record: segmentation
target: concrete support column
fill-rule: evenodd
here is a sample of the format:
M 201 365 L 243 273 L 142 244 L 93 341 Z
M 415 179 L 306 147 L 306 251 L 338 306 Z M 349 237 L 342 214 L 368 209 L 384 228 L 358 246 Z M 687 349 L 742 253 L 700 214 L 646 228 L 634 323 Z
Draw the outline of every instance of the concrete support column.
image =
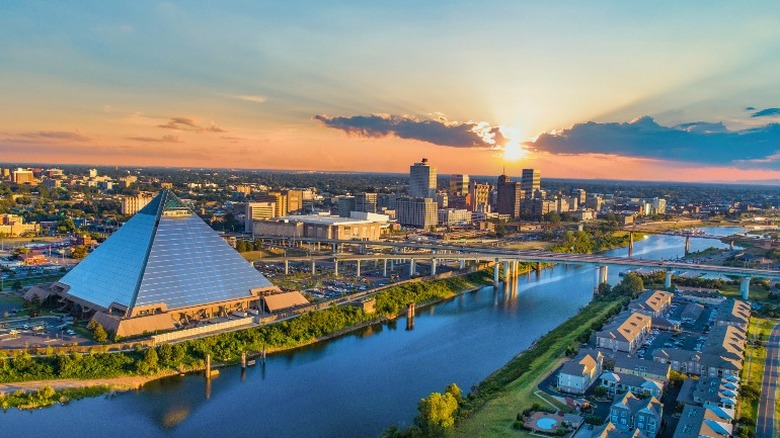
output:
M 520 267 L 519 269 L 520 262 L 516 260 L 515 262 L 514 260 L 514 274 L 515 278 L 517 278 L 519 277 L 519 273 Z
M 459 269 L 462 270 L 465 268 L 465 261 L 464 259 L 460 259 L 459 262 Z
M 628 256 L 631 257 L 633 253 L 634 243 L 634 232 L 632 231 L 630 232 L 629 233 L 629 237 Z
M 409 276 L 412 277 L 416 272 L 415 260 L 414 259 L 410 259 L 410 265 Z
M 284 262 L 284 274 L 287 275 L 289 274 L 289 262 L 290 261 L 286 260 Z
M 437 261 L 436 259 L 432 259 L 431 262 L 431 275 L 434 276 L 436 275 L 437 267 Z
M 361 276 L 361 260 L 357 260 L 356 265 L 356 276 L 359 277 Z
M 494 286 L 497 286 L 499 282 L 499 260 L 497 259 L 495 260 L 494 269 L 494 278 L 493 280 Z
M 688 255 L 690 251 L 690 236 L 686 236 L 685 241 L 685 255 Z
M 664 287 L 668 290 L 672 288 L 672 273 L 671 271 L 667 271 L 665 276 Z
M 503 264 L 503 275 L 504 281 L 509 281 L 510 277 L 509 265 L 509 261 L 504 261 Z
M 745 277 L 741 279 L 740 290 L 743 300 L 748 300 L 749 296 L 749 291 L 750 277 Z
M 316 271 L 316 264 L 314 259 L 312 259 L 311 262 L 311 274 L 314 275 Z
M 339 264 L 338 260 L 334 259 L 334 274 L 335 276 L 339 276 Z
M 388 267 L 388 261 L 389 260 L 385 259 L 383 261 L 383 277 L 387 277 L 388 275 L 387 269 Z
M 391 259 L 389 263 L 390 263 L 390 270 L 393 271 L 394 269 L 394 260 Z
M 604 265 L 598 267 L 598 277 L 599 281 L 598 282 L 599 284 L 607 282 L 608 276 L 608 266 Z

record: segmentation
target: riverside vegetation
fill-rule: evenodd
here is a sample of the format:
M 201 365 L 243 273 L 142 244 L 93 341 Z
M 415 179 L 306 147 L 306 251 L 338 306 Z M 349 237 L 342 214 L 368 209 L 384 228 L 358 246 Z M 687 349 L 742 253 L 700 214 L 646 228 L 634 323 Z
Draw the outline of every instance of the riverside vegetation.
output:
M 450 298 L 460 293 L 480 287 L 492 282 L 492 275 L 487 269 L 465 275 L 427 282 L 413 282 L 394 286 L 376 294 L 375 313 L 369 314 L 354 306 L 343 305 L 304 314 L 296 318 L 265 326 L 239 331 L 220 334 L 205 338 L 132 351 L 108 353 L 99 351 L 100 347 L 94 348 L 89 354 L 60 354 L 36 357 L 24 352 L 10 355 L 0 350 L 0 383 L 60 379 L 92 379 L 139 375 L 143 376 L 166 375 L 172 372 L 197 370 L 204 366 L 206 355 L 210 354 L 216 362 L 237 363 L 244 352 L 256 352 L 265 349 L 270 352 L 291 349 L 345 333 L 357 327 L 394 318 L 412 302 L 422 305 Z M 21 399 L 20 393 L 10 396 L 4 394 L 5 406 L 28 406 L 27 401 Z M 68 395 L 58 390 L 53 395 L 47 393 L 27 395 L 27 400 L 47 399 Z

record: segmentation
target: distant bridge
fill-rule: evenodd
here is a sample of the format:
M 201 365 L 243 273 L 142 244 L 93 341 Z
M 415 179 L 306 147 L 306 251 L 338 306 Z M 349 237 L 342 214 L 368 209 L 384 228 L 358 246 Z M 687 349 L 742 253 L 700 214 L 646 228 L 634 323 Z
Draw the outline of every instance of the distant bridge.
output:
M 301 243 L 316 244 L 329 244 L 333 249 L 334 253 L 330 255 L 315 255 L 295 257 L 266 258 L 261 262 L 284 262 L 286 269 L 290 261 L 311 262 L 313 271 L 317 261 L 332 261 L 337 274 L 339 262 L 356 262 L 358 277 L 362 260 L 383 260 L 383 275 L 387 275 L 387 261 L 410 260 L 410 274 L 414 274 L 416 261 L 425 261 L 431 263 L 431 274 L 435 275 L 437 263 L 441 261 L 460 261 L 462 269 L 465 261 L 479 261 L 494 262 L 494 282 L 499 283 L 499 265 L 504 262 L 504 273 L 516 271 L 518 262 L 597 266 L 598 283 L 606 281 L 608 265 L 666 271 L 665 286 L 671 288 L 672 271 L 680 270 L 719 275 L 727 275 L 741 278 L 741 292 L 744 299 L 748 298 L 750 278 L 757 277 L 780 280 L 780 271 L 684 263 L 680 262 L 624 257 L 615 257 L 596 254 L 577 254 L 535 250 L 511 250 L 494 247 L 477 247 L 468 245 L 397 242 L 340 240 L 304 238 L 296 240 Z M 358 254 L 338 253 L 339 245 L 357 245 L 362 253 L 369 247 L 390 247 L 404 251 L 408 249 L 427 250 L 432 252 L 420 253 L 412 252 L 392 253 Z

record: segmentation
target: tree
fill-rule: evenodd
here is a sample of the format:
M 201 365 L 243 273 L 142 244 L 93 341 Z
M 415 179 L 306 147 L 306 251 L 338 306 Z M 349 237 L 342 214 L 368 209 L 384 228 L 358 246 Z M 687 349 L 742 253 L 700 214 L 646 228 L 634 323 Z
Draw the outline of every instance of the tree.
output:
M 103 326 L 95 320 L 91 320 L 87 326 L 87 329 L 91 330 L 96 341 L 101 342 L 105 342 L 108 338 L 108 334 Z
M 451 435 L 455 420 L 454 416 L 458 408 L 458 403 L 453 394 L 446 392 L 443 394 L 435 392 L 420 400 L 418 407 L 419 414 L 416 418 L 416 422 L 422 430 L 425 436 L 434 437 L 445 437 Z
M 554 226 L 558 226 L 560 224 L 561 220 L 561 215 L 558 213 L 554 211 L 550 211 L 544 215 L 544 220 Z
M 634 294 L 644 291 L 644 284 L 642 278 L 638 275 L 634 273 L 628 273 L 623 279 L 621 283 L 625 291 L 633 295 Z
M 22 289 L 22 284 L 20 280 L 17 280 L 13 282 L 12 287 L 13 290 L 18 292 L 18 291 Z
M 598 285 L 598 295 L 602 296 L 606 296 L 610 294 L 612 290 L 612 286 L 608 283 L 607 282 L 603 282 Z
M 445 389 L 445 393 L 451 394 L 456 400 L 459 406 L 463 404 L 463 401 L 462 392 L 458 386 L 454 383 L 452 383 Z
M 71 253 L 72 258 L 77 259 L 82 259 L 86 257 L 88 251 L 85 245 L 78 245 L 74 247 L 73 246 Z

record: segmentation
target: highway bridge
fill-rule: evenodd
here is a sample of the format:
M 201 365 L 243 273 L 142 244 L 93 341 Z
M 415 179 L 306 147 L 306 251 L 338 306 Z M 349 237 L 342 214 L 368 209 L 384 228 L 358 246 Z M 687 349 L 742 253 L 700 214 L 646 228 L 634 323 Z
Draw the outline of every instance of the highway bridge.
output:
M 666 271 L 665 286 L 671 288 L 672 272 L 678 270 L 707 274 L 726 275 L 741 278 L 741 292 L 744 299 L 748 299 L 750 278 L 756 277 L 780 280 L 780 271 L 686 263 L 674 261 L 656 260 L 626 257 L 615 257 L 596 254 L 577 254 L 535 250 L 513 250 L 497 247 L 417 242 L 367 241 L 323 239 L 298 239 L 299 244 L 319 245 L 326 244 L 332 248 L 333 254 L 272 258 L 263 259 L 262 263 L 279 262 L 284 263 L 287 269 L 289 262 L 310 262 L 314 271 L 317 261 L 333 262 L 337 274 L 339 263 L 355 261 L 359 277 L 361 261 L 383 261 L 383 274 L 387 276 L 387 264 L 402 260 L 410 262 L 410 274 L 414 273 L 416 262 L 430 262 L 432 275 L 436 273 L 437 263 L 444 261 L 457 261 L 462 269 L 466 261 L 494 262 L 494 282 L 499 283 L 499 265 L 504 263 L 504 273 L 516 271 L 517 263 L 559 264 L 593 266 L 597 267 L 598 281 L 603 283 L 607 277 L 607 266 L 611 265 L 624 267 Z M 387 248 L 391 248 L 396 253 L 364 253 L 370 248 Z M 358 254 L 339 252 L 339 248 L 348 245 L 357 246 Z M 428 251 L 420 254 L 420 250 Z

